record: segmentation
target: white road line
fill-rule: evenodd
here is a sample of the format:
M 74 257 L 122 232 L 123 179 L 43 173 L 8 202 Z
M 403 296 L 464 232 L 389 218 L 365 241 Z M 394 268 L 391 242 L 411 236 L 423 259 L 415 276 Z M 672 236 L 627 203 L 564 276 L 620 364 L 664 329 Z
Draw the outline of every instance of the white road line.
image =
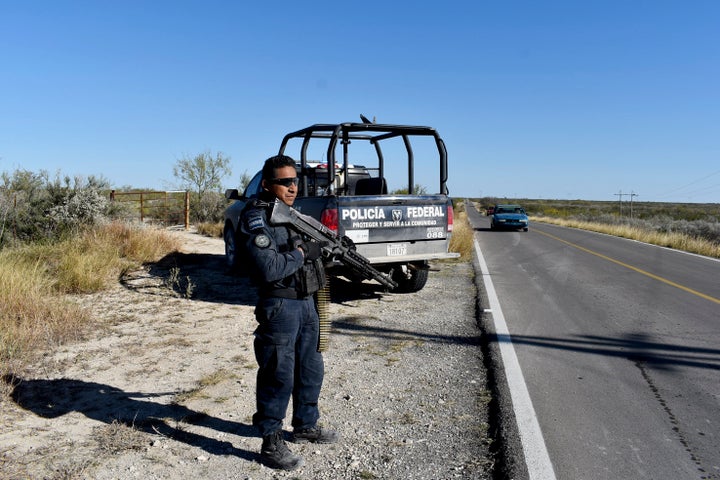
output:
M 552 480 L 556 478 L 542 434 L 512 342 L 511 337 L 490 276 L 489 270 L 476 239 L 474 244 L 489 302 L 505 373 L 518 426 L 521 441 L 530 479 L 539 480 Z

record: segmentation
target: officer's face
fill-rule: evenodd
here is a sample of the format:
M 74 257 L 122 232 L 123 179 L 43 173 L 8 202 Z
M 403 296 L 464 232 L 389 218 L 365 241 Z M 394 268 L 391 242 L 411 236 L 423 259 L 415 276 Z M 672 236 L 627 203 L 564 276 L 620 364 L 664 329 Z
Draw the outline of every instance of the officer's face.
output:
M 295 200 L 297 193 L 297 176 L 295 167 L 289 166 L 274 169 L 275 174 L 275 178 L 268 181 L 263 181 L 265 187 L 284 203 L 291 207 Z

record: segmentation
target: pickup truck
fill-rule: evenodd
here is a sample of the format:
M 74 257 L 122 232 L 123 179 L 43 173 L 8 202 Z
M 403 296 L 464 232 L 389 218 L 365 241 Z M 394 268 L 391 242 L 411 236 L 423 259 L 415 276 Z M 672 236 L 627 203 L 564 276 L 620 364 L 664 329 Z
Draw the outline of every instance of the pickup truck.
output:
M 431 127 L 372 123 L 362 116 L 363 123 L 318 124 L 284 135 L 278 153 L 293 157 L 298 164 L 299 190 L 293 208 L 318 220 L 332 230 L 351 239 L 359 253 L 368 259 L 374 268 L 391 276 L 398 284 L 395 292 L 417 292 L 426 285 L 430 260 L 454 258 L 460 255 L 448 251 L 453 228 L 453 209 L 447 186 L 448 172 L 446 146 L 436 130 Z M 261 174 L 259 171 L 247 185 L 241 196 L 236 188 L 225 191 L 226 198 L 236 200 L 225 212 L 224 238 L 227 265 L 233 269 L 241 271 L 238 236 L 239 217 L 246 203 L 261 192 Z M 437 194 L 427 194 L 415 182 L 415 141 L 430 150 L 431 161 L 437 161 Z M 338 265 L 328 268 L 328 274 L 344 277 L 351 281 L 362 281 Z M 391 172 L 400 176 L 398 193 L 388 193 L 387 175 Z

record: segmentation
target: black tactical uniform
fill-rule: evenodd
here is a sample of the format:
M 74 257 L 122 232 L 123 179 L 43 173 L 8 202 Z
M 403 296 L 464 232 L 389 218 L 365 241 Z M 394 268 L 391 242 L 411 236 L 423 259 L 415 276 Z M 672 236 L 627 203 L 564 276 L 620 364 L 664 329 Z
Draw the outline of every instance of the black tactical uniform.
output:
M 281 435 L 283 422 L 291 396 L 293 400 L 292 426 L 295 432 L 315 432 L 304 436 L 305 440 L 328 444 L 338 438 L 335 432 L 323 431 L 316 426 L 319 417 L 318 400 L 324 376 L 324 364 L 322 354 L 318 352 L 319 320 L 313 295 L 324 283 L 324 270 L 320 258 L 311 259 L 298 250 L 299 240 L 287 226 L 269 224 L 270 213 L 274 201 L 266 197 L 250 202 L 241 215 L 241 233 L 247 249 L 251 280 L 258 286 L 259 299 L 255 311 L 258 326 L 255 332 L 254 349 L 259 368 L 257 378 L 257 411 L 253 416 L 253 423 L 265 439 L 273 435 Z

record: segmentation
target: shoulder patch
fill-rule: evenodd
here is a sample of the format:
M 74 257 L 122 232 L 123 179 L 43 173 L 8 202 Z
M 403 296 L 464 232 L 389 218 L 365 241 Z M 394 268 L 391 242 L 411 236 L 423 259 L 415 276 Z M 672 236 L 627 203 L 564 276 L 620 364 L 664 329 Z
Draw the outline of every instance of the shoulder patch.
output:
M 265 224 L 263 219 L 262 217 L 258 215 L 259 216 L 254 216 L 248 219 L 248 228 L 250 231 L 259 229 L 264 228 Z
M 254 241 L 255 245 L 260 248 L 267 248 L 270 244 L 270 239 L 267 235 L 263 234 L 262 234 L 255 236 Z

